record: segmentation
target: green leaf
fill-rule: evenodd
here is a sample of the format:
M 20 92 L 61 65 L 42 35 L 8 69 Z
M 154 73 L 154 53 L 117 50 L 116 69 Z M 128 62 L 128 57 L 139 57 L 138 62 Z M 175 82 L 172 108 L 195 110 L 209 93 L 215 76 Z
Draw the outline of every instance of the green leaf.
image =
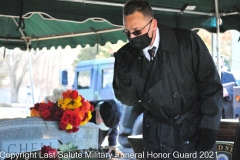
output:
M 73 145 L 72 143 L 69 143 L 68 146 L 70 149 L 74 146 Z
M 58 139 L 58 142 L 62 145 L 64 144 Z
M 73 143 L 69 142 L 65 143 L 67 144 L 60 145 L 58 149 L 63 152 L 72 151 L 76 151 L 78 148 L 78 146 L 75 146 Z
M 68 149 L 68 145 L 64 144 L 66 145 L 61 145 L 59 146 L 59 150 L 63 152 L 68 151 L 69 147 Z

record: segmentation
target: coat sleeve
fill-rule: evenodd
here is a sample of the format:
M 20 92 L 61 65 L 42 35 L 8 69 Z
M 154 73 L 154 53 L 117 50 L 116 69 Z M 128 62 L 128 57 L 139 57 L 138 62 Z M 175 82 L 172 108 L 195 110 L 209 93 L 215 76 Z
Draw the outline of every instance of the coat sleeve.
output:
M 108 135 L 108 138 L 109 146 L 116 146 L 117 142 L 118 131 L 117 127 L 114 127 L 114 129 L 113 127 Z
M 127 85 L 120 81 L 122 80 L 118 77 L 119 75 L 117 74 L 118 70 L 117 71 L 118 65 L 117 67 L 119 59 L 120 58 L 122 58 L 120 54 L 122 53 L 118 52 L 117 52 L 113 54 L 118 54 L 118 56 L 114 56 L 115 58 L 114 69 L 113 86 L 114 93 L 116 98 L 122 103 L 126 105 L 130 106 L 134 104 L 138 101 L 138 97 L 136 91 L 136 87 L 134 87 L 133 79 L 132 76 L 131 72 L 125 75 L 123 76 L 126 76 L 121 78 L 126 78 L 130 79 L 130 83 Z
M 192 32 L 192 36 L 193 65 L 194 73 L 198 83 L 199 92 L 201 108 L 202 116 L 202 118 L 199 125 L 200 128 L 206 128 L 216 130 L 218 130 L 221 117 L 222 109 L 222 102 L 223 88 L 220 79 L 220 77 L 216 68 L 213 60 L 207 48 L 201 38 L 194 32 Z

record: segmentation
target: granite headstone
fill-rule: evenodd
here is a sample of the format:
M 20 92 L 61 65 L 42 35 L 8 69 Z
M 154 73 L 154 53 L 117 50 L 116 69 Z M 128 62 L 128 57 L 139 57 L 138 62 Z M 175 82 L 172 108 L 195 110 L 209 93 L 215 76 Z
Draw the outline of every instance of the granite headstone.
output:
M 95 124 L 90 122 L 85 125 L 80 127 L 79 131 L 74 133 L 68 133 L 65 131 L 59 129 L 59 122 L 53 121 L 45 121 L 41 118 L 35 117 L 30 117 L 26 118 L 4 119 L 0 119 L 0 156 L 2 157 L 8 153 L 20 153 L 29 152 L 33 151 L 40 150 L 43 145 L 49 145 L 52 147 L 56 148 L 60 145 L 59 140 L 64 144 L 68 142 L 72 142 L 74 144 L 78 146 L 78 149 L 82 149 L 97 148 L 98 146 L 98 128 Z

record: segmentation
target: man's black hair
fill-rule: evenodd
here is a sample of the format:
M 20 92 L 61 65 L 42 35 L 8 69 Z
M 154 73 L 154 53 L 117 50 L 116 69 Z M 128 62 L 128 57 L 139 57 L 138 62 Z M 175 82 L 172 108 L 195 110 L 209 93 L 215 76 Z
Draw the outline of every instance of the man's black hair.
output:
M 125 4 L 123 8 L 123 16 L 127 16 L 132 14 L 137 11 L 142 13 L 145 16 L 151 18 L 155 17 L 154 16 L 152 9 L 148 1 L 146 0 L 128 0 Z

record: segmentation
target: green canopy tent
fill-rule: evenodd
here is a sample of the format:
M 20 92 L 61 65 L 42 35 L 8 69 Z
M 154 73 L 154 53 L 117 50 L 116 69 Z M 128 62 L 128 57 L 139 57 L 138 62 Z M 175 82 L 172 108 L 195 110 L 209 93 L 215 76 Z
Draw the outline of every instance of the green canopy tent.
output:
M 88 44 L 93 47 L 96 43 L 102 45 L 109 41 L 112 43 L 117 43 L 118 40 L 126 41 L 126 37 L 123 35 L 121 33 L 123 29 L 122 26 L 112 24 L 102 19 L 96 18 L 89 18 L 82 22 L 78 22 L 63 20 L 54 19 L 45 13 L 30 13 L 22 16 L 24 20 L 21 28 L 17 29 L 18 25 L 18 20 L 16 20 L 16 17 L 10 16 L 0 16 L 0 25 L 6 27 L 0 27 L 0 44 L 10 49 L 18 47 L 24 50 L 28 46 L 25 44 L 28 44 L 30 48 L 37 48 L 41 49 L 44 47 L 50 48 L 53 46 L 57 47 L 60 46 L 64 47 L 68 45 L 74 48 L 80 44 L 83 48 Z
M 153 7 L 154 12 L 157 19 L 161 20 L 160 23 L 170 26 L 175 27 L 179 27 L 191 29 L 194 28 L 204 28 L 211 32 L 216 32 L 216 27 L 214 24 L 214 20 L 216 16 L 222 19 L 222 23 L 220 27 L 221 32 L 225 32 L 226 30 L 233 29 L 240 31 L 240 0 L 148 0 Z M 21 0 L 1 0 L 0 14 L 5 15 L 19 16 L 21 5 L 22 7 L 22 15 L 32 12 L 43 12 L 48 14 L 57 19 L 61 19 L 77 21 L 81 22 L 89 18 L 96 17 L 100 17 L 107 20 L 112 23 L 118 25 L 122 25 L 122 8 L 124 4 L 127 0 L 23 0 L 23 4 L 21 4 Z
M 126 41 L 126 37 L 122 36 L 120 32 L 122 24 L 122 7 L 127 0 L 45 0 L 0 0 L 1 4 L 0 9 L 0 14 L 1 18 L 13 18 L 15 24 L 9 20 L 4 19 L 0 21 L 1 28 L 0 33 L 0 45 L 4 47 L 7 43 L 9 47 L 19 46 L 18 40 L 22 41 L 25 35 L 28 38 L 24 41 L 29 41 L 32 48 L 43 47 L 44 45 L 48 47 L 51 45 L 57 47 L 57 45 L 65 46 L 64 41 L 73 46 L 77 44 L 85 46 L 86 43 L 92 46 L 96 43 L 103 45 L 107 41 L 114 43 L 118 40 L 122 40 Z M 160 23 L 173 27 L 178 27 L 190 29 L 197 28 L 203 28 L 213 33 L 225 32 L 226 30 L 233 29 L 240 31 L 240 0 L 166 0 L 149 0 L 149 1 L 153 8 L 156 19 L 158 19 Z M 84 27 L 75 25 L 72 32 L 70 27 L 65 27 L 68 25 L 61 26 L 59 20 L 65 20 L 69 22 L 85 22 Z M 111 23 L 101 23 L 101 27 L 97 28 L 100 23 L 93 24 L 92 22 L 86 20 L 90 19 L 88 18 L 106 20 Z M 32 14 L 36 12 L 41 14 L 44 20 L 34 19 L 32 18 Z M 19 32 L 20 29 L 24 30 L 23 34 L 12 34 L 15 28 L 20 25 Z M 67 36 L 63 40 L 63 36 L 71 34 L 74 33 L 74 39 Z M 47 19 L 52 19 L 51 23 L 49 22 L 45 25 L 46 22 L 42 22 Z M 80 39 L 77 35 L 81 35 L 82 32 L 85 37 Z M 95 41 L 90 42 L 90 39 L 94 39 Z M 93 37 L 95 31 L 95 40 Z M 117 26 L 119 30 L 116 31 Z M 67 29 L 65 32 L 62 30 Z M 106 32 L 107 30 L 112 33 Z M 105 34 L 104 38 L 101 37 Z
M 71 45 L 79 44 L 83 46 L 88 43 L 92 46 L 96 43 L 103 45 L 107 41 L 114 43 L 118 40 L 122 40 L 126 41 L 126 38 L 120 34 L 122 23 L 122 7 L 127 0 L 45 0 L 0 0 L 1 4 L 0 9 L 0 29 L 0 45 L 3 46 L 8 44 L 8 47 L 20 46 L 19 41 L 25 37 L 18 33 L 11 34 L 17 29 L 15 29 L 20 23 L 20 29 L 24 30 L 23 34 L 28 38 L 26 40 L 31 42 L 31 47 L 34 48 L 46 46 L 47 47 L 61 45 L 65 45 L 63 41 L 67 42 Z M 240 31 L 240 0 L 166 0 L 149 0 L 149 1 L 153 8 L 156 19 L 158 19 L 160 23 L 173 27 L 178 27 L 190 29 L 197 28 L 203 28 L 213 33 L 225 32 L 226 30 L 233 29 Z M 68 36 L 64 41 L 60 35 L 68 35 L 72 33 L 74 34 L 74 40 Z M 95 25 L 92 21 L 95 19 L 104 19 L 111 23 L 103 22 L 99 23 L 95 21 Z M 31 15 L 36 12 L 42 15 L 42 19 L 36 17 Z M 98 42 L 94 38 L 94 31 L 98 36 Z M 74 22 L 81 22 L 82 25 L 76 25 Z M 85 36 L 78 40 L 81 33 Z M 96 41 L 90 42 L 90 38 Z M 68 24 L 64 25 L 64 24 L 67 20 Z M 57 40 L 60 36 L 62 40 Z M 61 22 L 58 20 L 66 20 Z M 55 39 L 52 35 L 56 35 Z M 43 21 L 48 19 L 48 22 Z M 91 21 L 87 19 L 92 18 Z M 105 34 L 104 38 L 101 37 Z M 10 22 L 14 20 L 16 22 Z M 45 39 L 47 42 L 43 42 Z
M 240 31 L 240 0 L 149 0 L 149 3 L 152 5 L 156 19 L 158 19 L 160 23 L 173 27 L 178 27 L 190 29 L 197 28 L 203 28 L 213 33 L 217 33 L 217 44 L 216 51 L 219 52 L 218 55 L 220 58 L 219 44 L 219 33 L 227 30 L 234 29 Z M 55 0 L 0 0 L 1 4 L 0 9 L 0 16 L 13 16 L 14 18 L 22 28 L 25 21 L 25 16 L 29 16 L 28 14 L 35 12 L 46 13 L 55 19 L 67 20 L 77 22 L 83 22 L 90 18 L 99 18 L 107 20 L 112 24 L 122 26 L 122 7 L 127 0 Z M 4 46 L 7 40 L 9 46 L 12 40 L 16 41 L 23 37 L 12 37 L 10 33 L 4 30 L 0 35 L 0 45 Z M 40 45 L 40 39 L 41 35 L 30 35 L 25 32 L 25 36 L 29 38 L 24 41 L 30 41 L 32 49 Z M 110 34 L 111 36 L 106 35 L 109 42 L 117 42 L 111 35 L 117 35 L 117 39 L 123 38 L 126 42 L 126 37 L 118 37 L 120 35 L 120 31 L 115 34 Z M 52 44 L 48 43 L 48 45 L 56 46 L 55 41 L 51 41 Z M 38 38 L 38 45 L 34 45 L 33 41 L 37 41 Z M 43 28 L 39 31 L 44 31 L 48 28 Z M 67 42 L 71 43 L 70 39 L 66 39 Z M 94 43 L 104 44 L 99 41 Z M 6 28 L 9 26 L 0 24 Z M 97 32 L 97 31 L 93 26 L 93 30 Z M 56 28 L 55 24 L 52 28 Z M 25 24 L 26 27 L 30 24 Z M 97 40 L 100 40 L 99 36 Z

